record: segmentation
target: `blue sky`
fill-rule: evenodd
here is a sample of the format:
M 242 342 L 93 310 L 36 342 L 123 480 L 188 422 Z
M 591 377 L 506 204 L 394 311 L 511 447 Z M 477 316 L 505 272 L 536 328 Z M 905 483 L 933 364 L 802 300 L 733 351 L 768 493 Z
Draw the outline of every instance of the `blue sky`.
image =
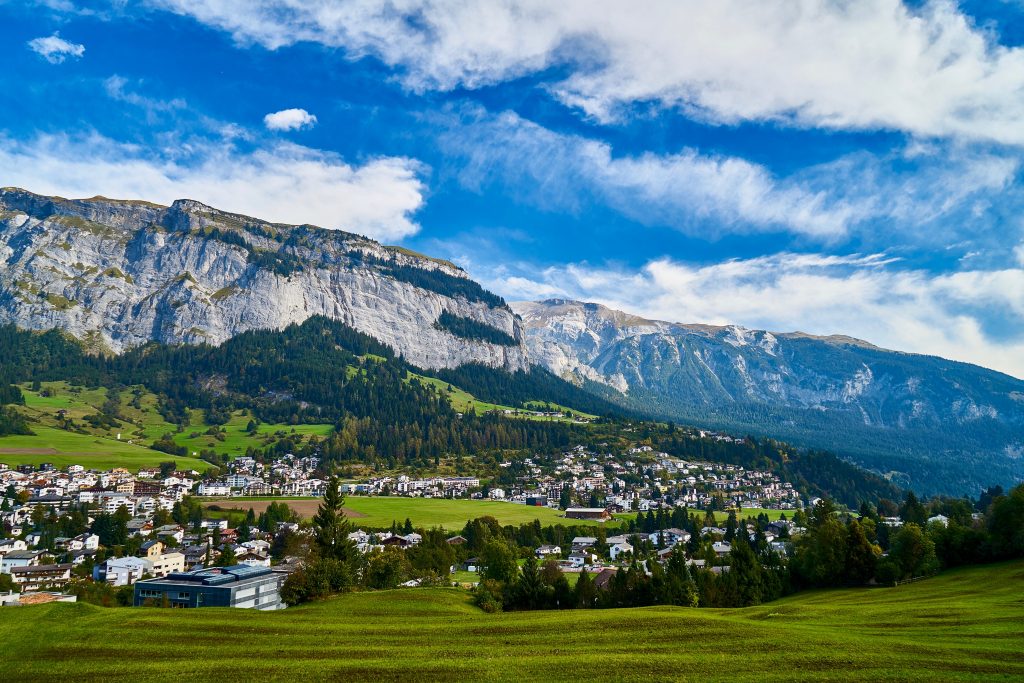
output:
M 869 0 L 847 3 L 804 0 L 781 4 L 749 0 L 617 2 L 598 0 L 473 2 L 282 0 L 151 0 L 147 2 L 0 2 L 0 183 L 63 196 L 139 197 L 165 203 L 181 196 L 268 219 L 343 229 L 453 260 L 508 300 L 564 297 L 591 300 L 659 319 L 857 336 L 882 346 L 969 361 L 1024 378 L 1024 3 Z

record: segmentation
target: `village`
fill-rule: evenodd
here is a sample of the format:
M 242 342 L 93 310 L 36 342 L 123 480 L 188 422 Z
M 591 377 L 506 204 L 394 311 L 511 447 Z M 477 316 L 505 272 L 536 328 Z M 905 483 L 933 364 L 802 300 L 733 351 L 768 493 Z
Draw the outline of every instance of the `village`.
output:
M 89 580 L 126 591 L 121 599 L 127 604 L 151 604 L 156 596 L 174 595 L 172 602 L 181 606 L 226 605 L 270 610 L 284 607 L 274 588 L 302 562 L 294 555 L 307 526 L 293 513 L 254 516 L 237 526 L 203 508 L 199 500 L 249 497 L 312 498 L 322 496 L 326 480 L 317 459 L 286 455 L 268 462 L 242 456 L 230 462 L 227 472 L 217 476 L 177 470 L 169 463 L 157 469 L 92 471 L 81 465 L 0 467 L 0 589 L 2 604 L 74 598 L 61 592 Z M 565 525 L 622 522 L 622 533 L 607 534 L 603 525 L 591 526 L 592 532 L 561 537 L 559 543 L 538 543 L 531 550 L 539 561 L 555 561 L 562 572 L 612 572 L 637 555 L 664 562 L 674 549 L 686 547 L 689 564 L 728 571 L 729 538 L 743 531 L 723 526 L 729 511 L 782 510 L 791 514 L 746 529 L 785 555 L 788 539 L 800 530 L 792 520 L 804 506 L 814 504 L 771 472 L 747 470 L 735 465 L 683 461 L 638 445 L 622 456 L 595 453 L 578 446 L 556 457 L 530 457 L 499 463 L 495 477 L 453 476 L 420 477 L 398 474 L 344 482 L 340 488 L 345 495 L 486 500 L 557 510 Z M 356 528 L 349 538 L 363 554 L 415 547 L 424 537 L 406 521 L 405 528 Z M 455 529 L 446 539 L 454 550 L 450 573 L 470 585 L 482 564 Z M 697 528 L 684 529 L 685 510 L 707 510 L 709 522 Z M 413 576 L 402 585 L 417 586 L 421 581 Z

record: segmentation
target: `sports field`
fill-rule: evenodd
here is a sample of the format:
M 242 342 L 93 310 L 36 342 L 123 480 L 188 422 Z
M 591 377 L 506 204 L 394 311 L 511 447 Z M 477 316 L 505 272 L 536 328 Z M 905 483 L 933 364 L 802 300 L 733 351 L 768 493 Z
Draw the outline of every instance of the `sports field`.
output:
M 347 595 L 322 603 L 267 614 L 226 609 L 164 610 L 153 608 L 102 608 L 84 604 L 62 604 L 0 609 L 0 642 L 4 642 L 3 679 L 21 681 L 180 680 L 569 681 L 891 681 L 1024 680 L 1024 561 L 994 566 L 951 571 L 937 578 L 889 589 L 853 589 L 805 593 L 762 606 L 730 611 L 662 607 L 622 610 L 486 614 L 471 606 L 467 592 L 457 589 L 415 589 Z

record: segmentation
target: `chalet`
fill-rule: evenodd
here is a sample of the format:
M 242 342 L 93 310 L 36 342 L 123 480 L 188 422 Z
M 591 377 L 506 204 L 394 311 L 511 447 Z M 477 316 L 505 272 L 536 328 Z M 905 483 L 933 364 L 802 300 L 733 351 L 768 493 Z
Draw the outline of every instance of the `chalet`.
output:
M 447 539 L 447 544 L 454 546 L 462 545 L 466 543 L 468 539 L 460 535 L 458 535 Z
M 535 554 L 538 559 L 541 559 L 547 557 L 561 556 L 561 548 L 556 545 L 541 545 L 535 550 Z

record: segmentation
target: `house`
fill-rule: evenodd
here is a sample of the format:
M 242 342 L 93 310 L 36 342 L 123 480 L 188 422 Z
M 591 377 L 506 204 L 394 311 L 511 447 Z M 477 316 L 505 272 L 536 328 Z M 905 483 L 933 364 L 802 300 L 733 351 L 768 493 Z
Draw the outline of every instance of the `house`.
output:
M 461 545 L 465 544 L 468 539 L 460 535 L 458 535 L 447 539 L 447 543 L 454 546 Z
M 623 554 L 632 554 L 634 550 L 633 546 L 627 542 L 620 542 L 610 546 L 609 551 L 610 556 L 613 561 Z
M 115 587 L 130 585 L 143 578 L 145 574 L 151 573 L 153 564 L 147 559 L 136 557 L 123 557 L 119 558 L 112 558 L 101 564 L 94 567 L 93 572 L 93 580 L 100 582 L 106 582 Z
M 660 540 L 661 545 L 666 547 L 674 545 L 678 543 L 685 543 L 689 541 L 691 537 L 690 533 L 684 530 L 676 528 L 669 528 L 650 534 L 650 541 L 657 544 Z
M 151 560 L 161 555 L 165 548 L 164 543 L 158 540 L 144 542 L 140 547 L 139 556 Z
M 22 551 L 27 550 L 28 546 L 23 540 L 17 539 L 5 539 L 0 541 L 0 558 L 7 554 L 14 551 Z
M 575 537 L 572 542 L 572 551 L 579 551 L 591 547 L 597 543 L 597 537 Z
M 720 557 L 727 555 L 731 552 L 731 544 L 727 542 L 721 541 L 717 541 L 712 544 L 712 548 L 716 555 Z
M 228 528 L 228 519 L 203 519 L 200 524 L 200 528 L 204 530 L 211 531 L 218 530 L 223 531 Z
M 0 573 L 11 573 L 13 569 L 39 565 L 44 552 L 39 550 L 19 550 L 9 552 L 0 559 Z
M 593 520 L 606 521 L 611 519 L 611 515 L 606 508 L 568 508 L 565 512 L 566 518 L 575 519 Z
M 236 555 L 236 561 L 240 564 L 251 566 L 270 567 L 270 558 L 266 556 L 251 550 L 248 550 Z
M 535 555 L 539 560 L 546 557 L 561 556 L 561 548 L 556 545 L 540 545 L 535 551 Z
M 463 562 L 461 566 L 462 571 L 473 572 L 479 572 L 482 568 L 480 563 L 480 559 L 476 557 L 472 557 Z
M 72 566 L 69 562 L 65 564 L 55 564 L 13 567 L 10 572 L 12 581 L 19 586 L 22 592 L 39 590 L 46 587 L 55 588 L 62 588 L 70 581 Z
M 158 538 L 173 538 L 178 544 L 182 543 L 184 536 L 184 530 L 181 526 L 173 524 L 168 524 L 157 528 L 153 530 L 153 534 Z
M 567 560 L 570 566 L 574 568 L 578 568 L 582 567 L 589 562 L 592 563 L 596 561 L 596 557 L 592 553 L 581 551 L 574 551 L 568 556 Z
M 611 580 L 615 577 L 617 570 L 614 568 L 604 568 L 593 578 L 594 586 L 597 590 L 605 591 L 609 589 Z
M 173 573 L 164 578 L 139 581 L 135 584 L 134 599 L 135 606 L 168 604 L 173 607 L 191 608 L 206 607 L 228 607 L 263 610 L 275 610 L 284 608 L 279 591 L 286 575 L 266 567 L 253 567 L 242 564 L 226 568 L 206 568 L 185 572 Z
M 152 568 L 151 573 L 156 577 L 163 577 L 176 572 L 180 572 L 185 570 L 185 556 L 182 552 L 171 551 L 149 558 L 152 563 Z

